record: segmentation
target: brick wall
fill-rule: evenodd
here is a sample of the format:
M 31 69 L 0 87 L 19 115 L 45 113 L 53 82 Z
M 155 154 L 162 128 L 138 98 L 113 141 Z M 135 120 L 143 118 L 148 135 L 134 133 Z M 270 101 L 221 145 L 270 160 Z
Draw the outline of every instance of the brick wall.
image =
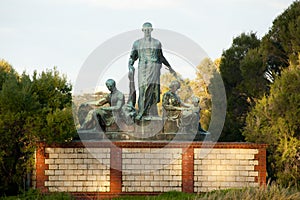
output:
M 50 192 L 59 191 L 70 192 L 77 196 L 102 197 L 112 196 L 122 194 L 155 194 L 173 190 L 187 192 L 200 192 L 218 189 L 265 185 L 266 181 L 266 145 L 261 144 L 239 143 L 209 143 L 195 142 L 191 143 L 179 142 L 174 142 L 170 143 L 164 142 L 85 142 L 83 145 L 80 141 L 67 144 L 59 144 L 47 145 L 40 143 L 36 153 L 36 160 L 35 183 L 37 188 L 44 192 Z

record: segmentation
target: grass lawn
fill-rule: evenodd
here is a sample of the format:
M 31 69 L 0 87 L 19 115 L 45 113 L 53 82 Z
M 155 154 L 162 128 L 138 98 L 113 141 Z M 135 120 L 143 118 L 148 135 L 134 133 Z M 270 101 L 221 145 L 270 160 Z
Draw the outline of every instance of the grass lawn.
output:
M 189 194 L 178 192 L 172 192 L 164 193 L 160 195 L 156 196 L 126 196 L 115 198 L 115 200 L 259 200 L 300 200 L 300 191 L 295 188 L 283 188 L 276 185 L 272 185 L 265 188 L 250 188 L 237 189 L 219 190 L 206 193 L 196 194 Z
M 274 184 L 270 186 L 258 188 L 250 188 L 237 189 L 219 190 L 206 193 L 196 194 L 190 194 L 179 192 L 172 191 L 156 196 L 123 196 L 113 199 L 116 200 L 258 200 L 300 200 L 300 191 L 295 188 L 284 188 Z M 34 200 L 71 200 L 75 199 L 69 194 L 65 193 L 55 193 L 44 195 L 40 193 L 36 190 L 32 190 L 18 196 L 4 197 L 0 197 L 0 200 Z

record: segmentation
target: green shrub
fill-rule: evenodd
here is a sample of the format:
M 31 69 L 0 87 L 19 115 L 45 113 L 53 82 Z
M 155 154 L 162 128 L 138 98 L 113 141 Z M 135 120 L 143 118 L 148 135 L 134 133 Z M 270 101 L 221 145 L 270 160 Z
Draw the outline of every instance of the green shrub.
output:
M 65 78 L 61 76 L 55 68 L 38 74 L 35 71 L 32 77 L 24 73 L 21 75 L 17 74 L 11 66 L 6 62 L 0 59 L 0 154 L 0 196 L 9 195 L 15 195 L 27 189 L 29 184 L 26 184 L 26 180 L 30 175 L 34 162 L 34 153 L 37 141 L 45 141 L 49 143 L 70 141 L 76 132 L 72 112 L 72 97 L 71 92 L 72 88 Z
M 300 181 L 300 130 L 300 95 L 299 91 L 300 85 L 300 65 L 292 65 L 282 71 L 281 77 L 278 77 L 270 88 L 270 94 L 259 100 L 254 108 L 249 113 L 246 120 L 247 124 L 243 133 L 247 141 L 251 142 L 268 144 L 267 152 L 268 150 L 268 174 L 272 179 L 276 179 L 278 183 L 284 186 L 294 185 L 299 187 Z
M 2 197 L 2 198 L 0 197 L 1 200 L 71 200 L 76 199 L 69 194 L 67 193 L 55 193 L 43 194 L 41 193 L 37 190 L 30 190 L 22 194 L 16 196 Z
M 194 199 L 201 200 L 259 200 L 299 200 L 300 198 L 300 191 L 299 191 L 295 188 L 284 188 L 278 185 L 274 184 L 273 185 L 265 187 L 249 187 L 241 189 L 234 189 L 222 190 L 214 191 L 209 193 L 201 194 L 196 198 Z

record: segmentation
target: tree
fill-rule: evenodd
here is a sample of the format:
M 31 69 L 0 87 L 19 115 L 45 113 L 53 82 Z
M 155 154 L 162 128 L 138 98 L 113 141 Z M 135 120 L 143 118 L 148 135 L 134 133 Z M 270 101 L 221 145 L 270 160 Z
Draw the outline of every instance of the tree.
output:
M 259 100 L 254 108 L 249 113 L 246 119 L 246 125 L 243 134 L 248 142 L 264 143 L 268 143 L 268 174 L 271 178 L 276 179 L 285 186 L 292 185 L 300 185 L 300 172 L 299 174 L 300 165 L 300 96 L 299 92 L 300 88 L 300 64 L 295 65 L 293 64 L 282 71 L 281 77 L 276 78 L 273 85 L 271 85 L 270 94 Z
M 232 47 L 223 52 L 219 67 L 220 71 L 225 87 L 227 99 L 227 113 L 224 128 L 222 133 L 220 137 L 220 141 L 243 141 L 243 137 L 241 133 L 241 130 L 244 125 L 245 121 L 245 116 L 248 111 L 249 107 L 248 97 L 243 87 L 242 86 L 244 78 L 243 75 L 247 75 L 248 71 L 248 67 L 244 62 L 242 66 L 241 63 L 244 58 L 245 58 L 249 50 L 257 48 L 260 44 L 260 40 L 256 36 L 256 34 L 252 32 L 248 34 L 243 33 L 239 36 L 233 39 Z
M 267 35 L 262 38 L 261 51 L 263 55 L 265 68 L 266 68 L 266 73 L 270 81 L 273 82 L 276 76 L 280 75 L 281 70 L 289 66 L 289 61 L 296 65 L 298 54 L 300 51 L 300 1 L 296 1 L 291 4 L 289 8 L 287 9 L 273 21 L 273 25 Z
M 1 76 L 6 78 L 1 80 L 0 91 L 0 159 L 0 195 L 7 195 L 15 194 L 24 189 L 24 181 L 28 173 L 32 170 L 35 146 L 37 141 L 56 142 L 63 142 L 71 140 L 75 132 L 71 106 L 71 86 L 67 82 L 65 77 L 61 77 L 56 69 L 44 71 L 39 75 L 35 72 L 32 78 L 24 72 L 20 77 L 8 63 L 1 61 L 0 72 Z
M 0 61 L 0 91 L 2 88 L 2 86 L 6 79 L 8 78 L 9 74 L 13 74 L 15 73 L 12 67 L 9 63 L 2 59 Z
M 254 48 L 249 50 L 244 58 L 241 60 L 240 65 L 241 75 L 243 79 L 240 84 L 239 83 L 238 89 L 241 93 L 242 94 L 247 97 L 247 102 L 252 106 L 254 105 L 255 101 L 256 100 L 260 98 L 267 92 L 269 87 L 268 86 L 269 83 L 264 75 L 265 73 L 265 68 L 264 68 L 262 56 L 260 52 L 259 48 Z
M 47 70 L 38 75 L 36 71 L 34 73 L 32 83 L 32 89 L 34 93 L 37 97 L 40 108 L 35 119 L 36 123 L 32 130 L 38 134 L 40 140 L 44 140 L 50 143 L 54 141 L 62 142 L 65 140 L 70 140 L 74 134 L 74 122 L 72 114 L 72 95 L 71 93 L 72 87 L 67 81 L 66 77 L 60 75 L 58 71 L 54 68 L 53 70 Z
M 210 123 L 212 108 L 211 95 L 209 91 L 209 86 L 211 83 L 211 78 L 213 77 L 214 73 L 217 69 L 215 65 L 210 58 L 204 58 L 201 62 L 197 67 L 196 76 L 195 80 L 191 81 L 191 87 L 193 91 L 194 95 L 200 97 L 200 104 L 202 109 L 201 114 L 200 122 L 203 129 L 208 130 L 209 125 Z

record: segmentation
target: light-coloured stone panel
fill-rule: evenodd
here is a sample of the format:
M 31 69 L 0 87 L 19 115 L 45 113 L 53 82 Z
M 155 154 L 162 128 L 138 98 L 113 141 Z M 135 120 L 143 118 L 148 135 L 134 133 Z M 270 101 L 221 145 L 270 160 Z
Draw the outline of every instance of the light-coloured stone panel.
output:
M 181 159 L 182 149 L 178 148 L 179 149 L 142 148 L 128 148 L 122 149 L 122 171 L 123 175 L 122 180 L 122 192 L 164 192 L 174 190 L 181 191 L 182 179 L 182 161 Z
M 254 170 L 256 165 L 258 165 L 258 161 L 254 160 L 256 156 L 254 155 L 258 153 L 258 149 L 204 149 L 200 149 L 194 148 L 194 192 L 204 192 L 218 189 L 222 189 L 236 187 L 241 187 L 257 185 L 254 178 L 258 176 L 258 172 Z
M 46 148 L 45 152 L 49 154 L 49 159 L 45 159 L 45 163 L 49 165 L 48 170 L 45 170 L 45 175 L 49 175 L 48 181 L 46 181 L 44 185 L 48 187 L 50 192 L 110 192 L 110 148 L 91 148 L 87 149 L 81 148 Z

